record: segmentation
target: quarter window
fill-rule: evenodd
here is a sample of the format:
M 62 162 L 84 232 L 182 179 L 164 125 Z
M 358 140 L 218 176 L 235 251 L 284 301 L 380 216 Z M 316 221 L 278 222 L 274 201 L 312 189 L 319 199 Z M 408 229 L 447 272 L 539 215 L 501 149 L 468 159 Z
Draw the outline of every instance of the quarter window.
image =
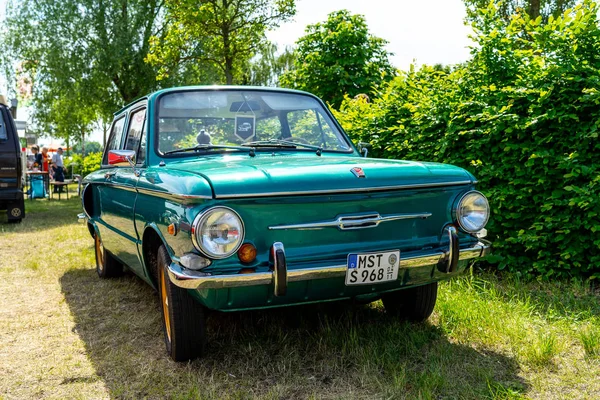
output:
M 139 164 L 144 164 L 145 161 L 147 137 L 147 123 L 144 123 L 142 132 L 142 136 L 141 136 L 139 149 L 137 154 L 136 163 Z
M 108 164 L 108 152 L 111 150 L 116 150 L 120 149 L 121 144 L 123 136 L 125 118 L 121 117 L 120 119 L 114 122 L 112 127 L 111 132 L 105 151 L 103 162 L 104 165 Z
M 145 123 L 146 109 L 140 109 L 140 110 L 133 112 L 130 117 L 129 130 L 128 129 L 127 141 L 125 149 L 130 150 L 136 151 L 136 159 L 138 164 L 144 160 L 140 160 L 141 147 L 142 141 L 146 142 L 143 138 L 145 135 Z

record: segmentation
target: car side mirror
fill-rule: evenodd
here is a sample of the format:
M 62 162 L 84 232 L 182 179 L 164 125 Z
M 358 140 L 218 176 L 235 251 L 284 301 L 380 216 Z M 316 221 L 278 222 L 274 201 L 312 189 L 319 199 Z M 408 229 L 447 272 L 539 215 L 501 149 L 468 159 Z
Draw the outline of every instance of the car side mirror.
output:
M 115 166 L 128 166 L 135 167 L 135 151 L 131 150 L 110 150 L 108 154 L 108 164 Z
M 358 144 L 359 152 L 362 153 L 363 157 L 365 157 L 366 158 L 368 154 L 368 148 L 372 147 L 371 146 L 371 144 L 366 142 L 359 142 Z

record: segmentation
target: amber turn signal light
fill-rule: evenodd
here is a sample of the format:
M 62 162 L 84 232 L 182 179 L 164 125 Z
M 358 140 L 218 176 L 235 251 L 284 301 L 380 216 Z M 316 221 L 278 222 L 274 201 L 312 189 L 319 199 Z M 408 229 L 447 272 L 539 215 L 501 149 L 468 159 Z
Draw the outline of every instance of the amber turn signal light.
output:
M 242 245 L 237 252 L 239 260 L 244 263 L 249 263 L 253 262 L 256 258 L 257 252 L 256 248 L 251 244 L 247 243 Z
M 168 227 L 167 230 L 170 235 L 177 235 L 178 229 L 177 230 L 177 225 L 175 223 L 171 223 Z

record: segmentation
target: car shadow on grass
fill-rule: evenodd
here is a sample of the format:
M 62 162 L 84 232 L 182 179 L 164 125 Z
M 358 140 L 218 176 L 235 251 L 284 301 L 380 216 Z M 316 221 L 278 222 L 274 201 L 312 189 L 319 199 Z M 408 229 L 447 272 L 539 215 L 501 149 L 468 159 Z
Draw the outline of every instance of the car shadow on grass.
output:
M 527 384 L 520 378 L 516 360 L 497 353 L 452 342 L 440 328 L 429 323 L 411 324 L 398 321 L 386 314 L 379 304 L 363 306 L 340 302 L 257 311 L 230 313 L 211 312 L 208 319 L 209 347 L 205 358 L 188 363 L 175 363 L 168 358 L 164 345 L 157 296 L 150 287 L 131 274 L 112 280 L 99 280 L 92 269 L 71 269 L 60 278 L 61 287 L 75 322 L 74 330 L 84 342 L 88 357 L 112 396 L 118 398 L 225 398 L 267 397 L 274 398 L 384 398 L 489 398 L 517 396 L 527 390 Z

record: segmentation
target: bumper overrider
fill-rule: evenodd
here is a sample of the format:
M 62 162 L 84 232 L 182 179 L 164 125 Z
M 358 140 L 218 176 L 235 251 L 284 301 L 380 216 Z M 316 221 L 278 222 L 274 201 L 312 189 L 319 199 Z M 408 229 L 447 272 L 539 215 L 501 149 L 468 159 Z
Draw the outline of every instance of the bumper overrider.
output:
M 273 253 L 270 271 L 240 274 L 227 274 L 215 275 L 187 269 L 176 263 L 170 263 L 168 274 L 171 281 L 177 286 L 187 289 L 221 289 L 249 286 L 272 285 L 275 296 L 285 296 L 288 283 L 294 282 L 333 278 L 344 279 L 347 269 L 347 264 L 327 265 L 327 266 L 287 269 L 283 244 L 275 242 L 272 249 Z M 460 261 L 474 260 L 490 253 L 492 244 L 482 239 L 477 243 L 466 246 L 460 246 L 455 228 L 448 229 L 449 241 L 448 249 L 439 249 L 426 253 L 401 255 L 399 270 L 432 267 L 437 267 L 438 271 L 448 274 L 457 272 Z

